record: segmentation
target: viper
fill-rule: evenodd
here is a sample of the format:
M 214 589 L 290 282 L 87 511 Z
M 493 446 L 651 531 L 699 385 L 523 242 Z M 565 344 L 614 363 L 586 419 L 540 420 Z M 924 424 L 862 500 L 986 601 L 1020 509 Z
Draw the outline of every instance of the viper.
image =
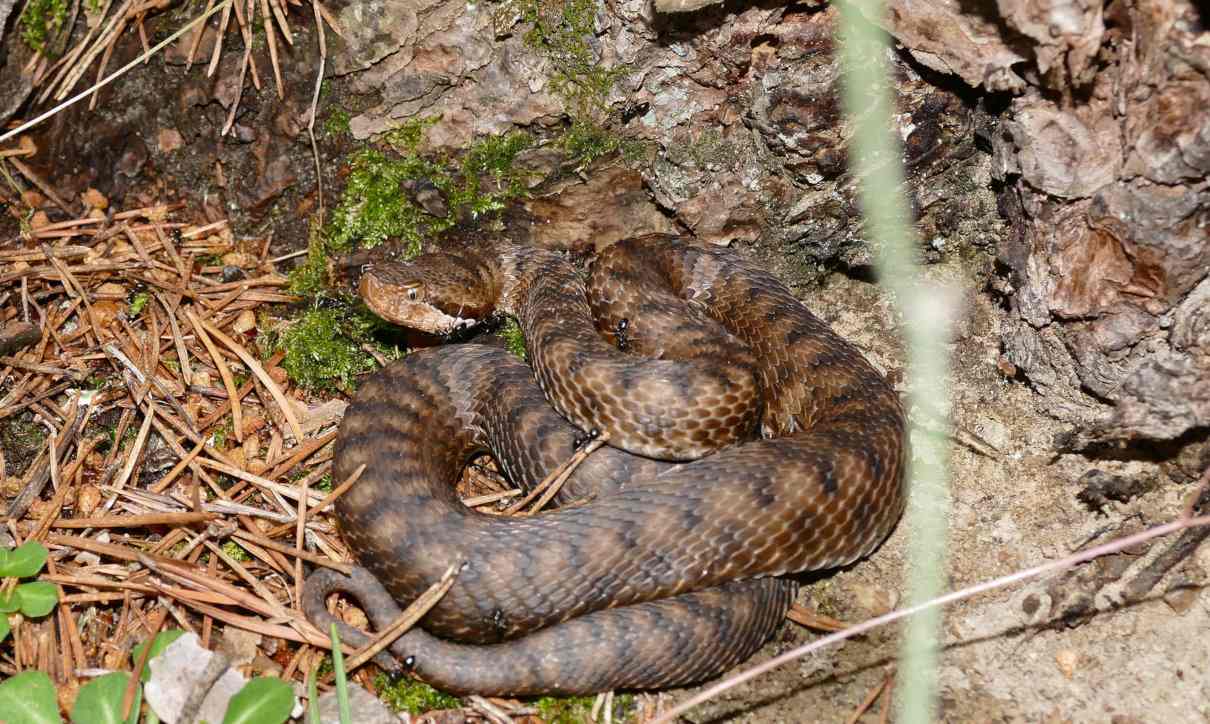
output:
M 733 250 L 653 235 L 610 245 L 593 260 L 588 282 L 562 254 L 493 238 L 407 261 L 378 263 L 365 270 L 358 290 L 370 310 L 391 321 L 441 336 L 501 314 L 517 319 L 533 368 L 497 348 L 467 343 L 417 351 L 381 370 L 360 386 L 338 431 L 334 472 L 343 479 L 365 465 L 361 478 L 335 504 L 340 531 L 361 566 L 350 577 L 322 569 L 306 580 L 303 607 L 311 621 L 328 623 L 325 596 L 338 589 L 355 597 L 377 627 L 383 627 L 454 564 L 459 574 L 443 598 L 389 650 L 422 679 L 449 692 L 520 695 L 672 687 L 715 676 L 751 655 L 776 631 L 796 591 L 787 574 L 840 566 L 867 556 L 885 539 L 905 508 L 905 421 L 897 394 L 856 348 L 815 317 L 776 277 Z M 510 480 L 529 486 L 565 460 L 588 435 L 608 443 L 587 457 L 561 491 L 562 506 L 530 516 L 501 516 L 468 509 L 453 488 L 469 458 L 490 451 Z

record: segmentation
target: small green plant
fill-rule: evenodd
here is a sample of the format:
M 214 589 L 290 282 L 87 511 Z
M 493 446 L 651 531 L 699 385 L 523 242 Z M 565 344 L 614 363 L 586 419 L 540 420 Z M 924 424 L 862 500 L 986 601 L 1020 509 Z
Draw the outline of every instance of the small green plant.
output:
M 223 553 L 229 557 L 241 563 L 251 561 L 252 557 L 248 551 L 237 543 L 233 541 L 229 541 L 223 544 L 222 549 Z
M 413 715 L 417 715 L 434 710 L 458 708 L 461 704 L 459 699 L 439 691 L 426 684 L 407 677 L 400 677 L 393 679 L 385 674 L 379 673 L 375 679 L 374 684 L 382 701 L 395 712 L 405 711 Z
M 83 724 L 95 722 L 121 722 L 123 698 L 131 675 L 130 672 L 120 671 L 103 675 L 88 682 L 81 687 L 70 715 L 73 724 Z M 136 687 L 136 700 L 132 704 L 129 722 L 137 721 L 137 714 L 141 701 L 141 687 Z
M 356 376 L 372 370 L 376 364 L 373 358 L 362 349 L 363 344 L 373 344 L 385 357 L 398 357 L 398 351 L 375 342 L 373 331 L 384 324 L 364 311 L 345 309 L 313 309 L 305 313 L 286 328 L 275 343 L 276 348 L 286 352 L 281 364 L 293 380 L 307 389 L 318 391 L 349 390 Z
M 145 290 L 134 295 L 128 307 L 127 316 L 131 318 L 137 317 L 141 312 L 149 300 L 150 296 Z
M 280 724 L 288 719 L 294 706 L 295 698 L 293 690 L 286 682 L 274 677 L 258 677 L 250 680 L 230 700 L 222 724 Z
M 4 593 L 0 593 L 0 642 L 10 634 L 9 614 L 19 612 L 28 618 L 37 618 L 48 615 L 58 601 L 58 589 L 54 584 L 44 581 L 29 581 L 19 584 Z M 39 543 L 31 541 L 13 549 L 0 549 L 0 579 L 9 578 L 25 579 L 37 576 L 41 571 L 48 557 L 48 550 Z
M 342 108 L 338 107 L 331 111 L 323 123 L 323 130 L 326 135 L 334 136 L 349 133 L 351 117 L 349 113 Z
M 329 632 L 332 646 L 332 657 L 335 676 L 335 686 L 337 694 L 339 715 L 341 724 L 352 724 L 351 712 L 349 699 L 346 673 L 344 668 L 343 655 L 338 631 L 335 623 L 331 623 Z
M 583 697 L 544 697 L 533 702 L 545 724 L 577 724 L 592 721 L 591 715 L 595 702 L 595 696 Z M 614 697 L 612 708 L 613 721 L 625 721 L 626 715 L 634 709 L 634 699 L 632 695 L 619 695 Z
M 628 156 L 636 155 L 642 146 L 608 130 L 604 125 L 609 113 L 609 96 L 616 83 L 627 72 L 624 66 L 604 67 L 589 41 L 596 33 L 599 0 L 511 0 L 509 7 L 531 26 L 524 38 L 526 44 L 545 55 L 554 67 L 551 79 L 551 89 L 563 99 L 571 124 L 558 140 L 566 156 L 579 169 L 586 167 L 599 158 L 619 151 Z
M 6 712 L 6 721 L 10 724 L 32 724 L 57 723 L 61 721 L 57 699 L 53 684 L 48 674 L 41 671 L 24 671 L 0 683 L 0 711 Z
M 520 195 L 525 191 L 524 175 L 513 167 L 516 155 L 534 143 L 532 137 L 522 131 L 480 139 L 467 148 L 459 161 L 439 156 L 430 158 L 419 152 L 425 129 L 435 121 L 431 118 L 418 118 L 386 134 L 386 139 L 399 155 L 393 156 L 375 149 L 365 149 L 351 158 L 351 171 L 341 202 L 334 211 L 326 245 L 329 252 L 347 252 L 356 241 L 364 248 L 372 248 L 391 238 L 401 239 L 407 244 L 409 254 L 418 253 L 423 239 L 436 237 L 465 218 L 473 218 L 502 209 L 507 201 Z M 408 190 L 419 185 L 433 189 L 444 201 L 444 209 L 418 204 Z
M 118 723 L 135 724 L 140 720 L 143 692 L 142 685 L 151 679 L 149 663 L 186 632 L 177 628 L 159 633 L 151 642 L 144 642 L 135 647 L 131 655 L 131 665 L 137 665 L 148 646 L 147 663 L 141 672 L 140 684 L 135 687 L 129 715 L 123 720 L 122 711 L 125 695 L 132 673 L 127 671 L 112 672 L 93 679 L 80 688 L 70 714 L 72 724 Z M 39 671 L 27 671 L 0 683 L 0 713 L 7 724 L 45 724 L 61 722 L 54 686 L 48 675 Z M 230 699 L 222 724 L 281 724 L 289 718 L 295 699 L 292 687 L 282 680 L 268 677 L 259 677 L 248 682 Z M 158 724 L 159 720 L 152 711 L 141 719 L 149 724 Z
M 499 335 L 504 339 L 506 349 L 511 353 L 523 360 L 527 360 L 527 352 L 524 334 L 518 323 L 510 317 L 506 321 L 499 331 Z
M 20 17 L 21 31 L 22 38 L 29 47 L 38 52 L 45 52 L 49 40 L 61 29 L 67 17 L 68 7 L 66 0 L 28 0 Z

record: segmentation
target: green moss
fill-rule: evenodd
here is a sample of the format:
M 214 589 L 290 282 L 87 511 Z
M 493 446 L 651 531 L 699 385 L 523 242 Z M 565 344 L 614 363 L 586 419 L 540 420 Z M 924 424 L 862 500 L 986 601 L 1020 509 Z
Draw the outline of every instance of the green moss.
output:
M 328 676 L 334 672 L 334 662 L 331 654 L 325 654 L 316 668 L 316 678 L 323 678 Z
M 513 0 L 512 6 L 531 27 L 525 36 L 526 44 L 539 50 L 550 59 L 554 67 L 551 79 L 553 90 L 564 98 L 573 117 L 592 116 L 605 110 L 607 96 L 620 75 L 625 72 L 622 67 L 607 68 L 603 66 L 587 40 L 595 35 L 596 17 L 600 6 L 598 0 Z
M 626 139 L 595 123 L 583 119 L 573 120 L 571 125 L 558 140 L 566 156 L 576 168 L 583 169 L 599 159 L 619 151 L 631 158 L 641 151 L 641 144 Z
M 349 134 L 351 129 L 350 125 L 351 117 L 348 111 L 338 107 L 331 111 L 323 123 L 323 130 L 326 135 L 334 136 L 344 134 Z
M 30 48 L 40 52 L 46 50 L 47 41 L 53 37 L 62 27 L 67 18 L 68 6 L 66 0 L 28 0 L 20 17 L 21 31 L 22 38 Z
M 106 446 L 106 453 L 116 445 L 118 450 L 125 448 L 134 442 L 138 434 L 138 425 L 128 425 L 123 435 L 121 440 L 118 440 L 117 433 L 118 426 L 116 424 L 105 428 L 107 437 Z
M 534 705 L 545 724 L 581 724 L 592 721 L 591 714 L 595 701 L 595 696 L 561 698 L 557 697 L 544 697 L 535 701 Z M 634 712 L 635 702 L 633 695 L 614 695 L 612 717 L 614 722 L 623 722 Z
M 276 349 L 286 352 L 281 365 L 295 382 L 312 391 L 327 392 L 337 389 L 350 390 L 354 377 L 374 369 L 376 362 L 360 346 L 366 343 L 375 344 L 383 354 L 392 357 L 399 356 L 395 350 L 374 343 L 373 332 L 380 323 L 366 313 L 350 309 L 312 309 L 291 323 L 280 335 L 276 342 Z
M 458 708 L 462 703 L 455 697 L 442 693 L 424 683 L 405 677 L 394 680 L 384 674 L 379 674 L 375 679 L 374 684 L 382 701 L 388 705 L 395 712 L 404 711 L 417 715 L 433 710 Z
M 141 312 L 149 300 L 149 294 L 144 291 L 134 295 L 129 304 L 127 315 L 131 318 L 137 317 Z
M 582 724 L 591 720 L 591 712 L 595 697 L 558 698 L 554 697 L 545 697 L 535 701 L 534 705 L 543 721 L 547 724 Z
M 523 332 L 518 323 L 510 317 L 501 328 L 499 332 L 500 337 L 504 340 L 506 349 L 513 354 L 523 360 L 527 360 L 527 352 L 525 340 Z
M 230 558 L 238 562 L 244 563 L 253 560 L 249 552 L 237 543 L 233 541 L 229 541 L 222 546 L 222 551 Z
M 306 260 L 290 272 L 290 291 L 301 296 L 322 296 L 327 286 L 327 267 L 330 257 L 351 252 L 356 248 L 373 248 L 392 238 L 404 242 L 407 257 L 419 252 L 424 241 L 436 238 L 463 219 L 475 219 L 503 208 L 508 201 L 524 194 L 526 174 L 513 164 L 518 154 L 533 144 L 533 137 L 521 131 L 477 140 L 456 160 L 444 156 L 428 157 L 419 152 L 425 130 L 437 120 L 433 117 L 414 119 L 384 136 L 394 153 L 368 148 L 353 154 L 346 186 L 326 230 L 313 225 Z M 435 189 L 445 203 L 444 215 L 434 215 L 432 204 L 427 210 L 415 201 L 410 190 L 420 185 Z
M 289 272 L 289 291 L 300 296 L 314 297 L 323 292 L 327 285 L 327 266 L 328 250 L 321 227 L 313 217 L 308 242 L 308 253 L 304 261 Z M 258 323 L 258 327 L 264 326 Z
M 571 162 L 579 168 L 586 167 L 599 158 L 620 151 L 629 156 L 637 155 L 640 146 L 607 129 L 604 125 L 609 114 L 608 98 L 615 84 L 626 71 L 622 66 L 608 68 L 602 65 L 588 40 L 595 35 L 596 17 L 600 8 L 599 0 L 512 0 L 506 7 L 509 12 L 517 13 L 531 26 L 524 39 L 527 44 L 547 57 L 552 62 L 551 89 L 563 99 L 571 124 L 558 141 Z
M 311 486 L 314 489 L 326 493 L 331 492 L 334 487 L 334 482 L 331 474 L 325 474 Z
M 227 449 L 227 441 L 231 438 L 234 433 L 234 425 L 232 417 L 227 417 L 214 431 L 211 435 L 211 445 L 221 451 Z
M 424 239 L 438 236 L 464 218 L 476 219 L 485 213 L 502 209 L 507 201 L 521 195 L 525 190 L 524 175 L 513 166 L 516 154 L 533 144 L 532 137 L 522 131 L 481 139 L 471 145 L 457 162 L 444 157 L 429 158 L 418 152 L 425 129 L 435 119 L 415 119 L 386 135 L 386 140 L 399 154 L 391 155 L 375 149 L 366 149 L 352 156 L 347 186 L 335 211 L 327 241 L 328 252 L 340 253 L 350 250 L 355 241 L 365 248 L 372 248 L 393 237 L 404 241 L 409 254 L 418 253 Z M 409 189 L 418 185 L 432 186 L 445 201 L 445 215 L 436 215 L 415 202 Z

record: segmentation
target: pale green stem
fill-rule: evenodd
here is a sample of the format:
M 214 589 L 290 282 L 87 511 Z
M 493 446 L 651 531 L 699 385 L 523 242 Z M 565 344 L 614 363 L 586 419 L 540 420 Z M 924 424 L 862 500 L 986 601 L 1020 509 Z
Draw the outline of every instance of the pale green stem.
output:
M 873 249 L 880 281 L 902 316 L 908 363 L 907 403 L 911 420 L 911 452 L 907 471 L 911 488 L 908 510 L 903 523 L 909 533 L 906 605 L 917 605 L 941 594 L 945 577 L 948 500 L 948 422 L 949 406 L 947 341 L 950 315 L 945 290 L 925 284 L 916 259 L 919 243 L 913 228 L 903 190 L 904 176 L 901 147 L 892 132 L 892 85 L 888 76 L 889 38 L 869 20 L 883 17 L 883 0 L 856 0 L 838 4 L 841 16 L 841 54 L 845 109 L 853 129 L 850 148 L 850 169 L 858 183 L 867 239 Z M 905 724 L 934 721 L 937 711 L 938 661 L 941 608 L 931 608 L 908 620 L 904 629 L 895 690 L 896 721 Z

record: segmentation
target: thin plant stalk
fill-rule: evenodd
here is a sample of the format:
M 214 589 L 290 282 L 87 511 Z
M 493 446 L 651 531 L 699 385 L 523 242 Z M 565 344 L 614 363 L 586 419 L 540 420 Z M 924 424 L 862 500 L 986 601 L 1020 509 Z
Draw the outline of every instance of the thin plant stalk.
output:
M 884 14 L 884 0 L 853 0 L 840 3 L 840 54 L 843 82 L 843 104 L 853 131 L 850 148 L 850 170 L 857 182 L 868 241 L 873 249 L 879 281 L 901 315 L 908 362 L 908 410 L 913 423 L 907 475 L 910 482 L 909 504 L 903 523 L 909 531 L 906 604 L 911 608 L 938 597 L 944 589 L 949 499 L 948 441 L 950 398 L 947 381 L 950 308 L 945 290 L 923 284 L 916 256 L 919 246 L 902 190 L 904 183 L 902 149 L 892 133 L 893 87 L 888 70 L 890 51 L 887 35 L 873 23 Z M 896 721 L 906 724 L 934 721 L 937 710 L 938 663 L 942 608 L 930 606 L 908 620 L 903 630 L 895 691 Z
M 330 635 L 332 643 L 332 654 L 340 722 L 344 724 L 352 724 L 351 712 L 348 691 L 346 674 L 339 635 L 334 622 L 330 626 Z

